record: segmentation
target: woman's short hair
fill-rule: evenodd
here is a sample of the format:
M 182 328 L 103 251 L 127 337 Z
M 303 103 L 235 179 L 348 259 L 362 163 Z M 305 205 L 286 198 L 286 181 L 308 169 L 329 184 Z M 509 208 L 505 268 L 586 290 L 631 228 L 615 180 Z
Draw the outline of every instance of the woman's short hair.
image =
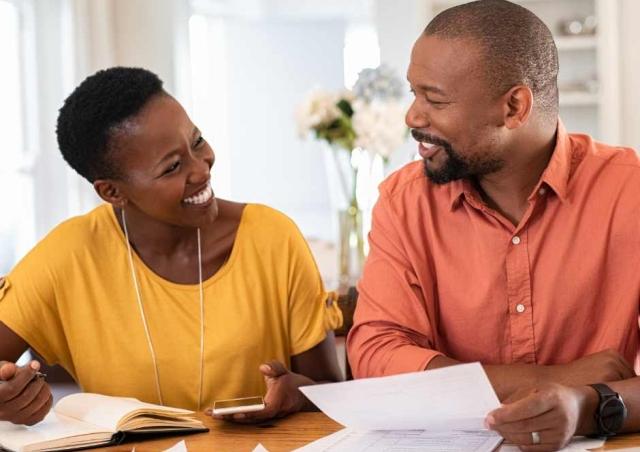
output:
M 98 179 L 122 177 L 117 164 L 109 157 L 114 148 L 112 138 L 122 124 L 139 113 L 151 98 L 164 93 L 162 80 L 154 73 L 143 68 L 113 67 L 96 73 L 87 78 L 68 96 L 59 112 L 56 131 L 59 148 L 64 158 L 75 171 L 91 183 Z

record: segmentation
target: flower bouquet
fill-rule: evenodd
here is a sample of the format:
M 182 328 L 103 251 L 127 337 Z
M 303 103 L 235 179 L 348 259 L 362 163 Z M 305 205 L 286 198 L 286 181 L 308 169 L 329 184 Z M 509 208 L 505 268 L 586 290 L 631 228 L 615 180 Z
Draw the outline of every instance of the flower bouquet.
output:
M 353 285 L 360 275 L 364 261 L 365 249 L 363 227 L 363 214 L 358 198 L 359 173 L 367 156 L 372 163 L 376 158 L 382 161 L 382 166 L 386 165 L 390 155 L 404 143 L 407 133 L 404 118 L 406 108 L 402 101 L 404 89 L 402 82 L 389 67 L 382 65 L 375 69 L 365 69 L 361 71 L 353 89 L 336 92 L 317 89 L 310 92 L 297 110 L 296 119 L 300 136 L 305 138 L 311 135 L 329 144 L 336 166 L 340 188 L 347 208 L 339 212 L 340 234 L 340 285 Z

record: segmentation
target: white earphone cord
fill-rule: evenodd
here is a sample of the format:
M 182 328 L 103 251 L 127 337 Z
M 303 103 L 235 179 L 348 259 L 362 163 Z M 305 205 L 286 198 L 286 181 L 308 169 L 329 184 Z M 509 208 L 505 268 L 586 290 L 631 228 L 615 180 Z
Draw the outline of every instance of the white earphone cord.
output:
M 127 245 L 129 262 L 138 305 L 142 320 L 150 353 L 154 367 L 156 388 L 160 405 L 164 405 L 160 386 L 159 373 L 155 352 L 151 338 L 141 297 L 140 290 L 133 263 L 133 255 L 130 243 L 126 221 L 124 208 L 121 209 L 123 226 Z M 200 335 L 200 375 L 198 405 L 198 411 L 201 407 L 203 382 L 204 344 L 204 310 L 202 276 L 202 264 L 201 243 L 200 228 L 197 229 L 198 249 L 199 287 L 200 309 L 200 318 L 201 322 Z
M 200 318 L 201 322 L 200 335 L 200 379 L 198 403 L 198 412 L 200 409 L 202 400 L 203 378 L 204 350 L 204 301 L 202 277 L 202 263 L 201 240 L 200 228 L 197 229 L 198 255 L 199 284 L 200 306 Z

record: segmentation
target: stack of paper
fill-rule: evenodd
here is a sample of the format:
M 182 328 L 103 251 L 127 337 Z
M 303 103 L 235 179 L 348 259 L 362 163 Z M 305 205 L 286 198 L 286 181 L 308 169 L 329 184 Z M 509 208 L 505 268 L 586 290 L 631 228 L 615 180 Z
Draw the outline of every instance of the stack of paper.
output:
M 499 445 L 502 439 L 499 435 L 484 428 L 484 419 L 487 413 L 499 407 L 500 403 L 480 363 L 472 363 L 422 372 L 320 385 L 308 386 L 300 388 L 307 397 L 326 414 L 347 428 L 319 440 L 300 449 L 304 451 L 388 451 L 393 450 L 450 451 L 492 451 Z

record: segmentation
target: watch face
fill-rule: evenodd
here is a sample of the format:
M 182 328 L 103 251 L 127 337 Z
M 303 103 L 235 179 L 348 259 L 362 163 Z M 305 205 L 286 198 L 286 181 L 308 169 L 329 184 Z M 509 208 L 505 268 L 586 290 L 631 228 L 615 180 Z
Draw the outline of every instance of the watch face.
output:
M 600 413 L 600 417 L 603 428 L 612 433 L 617 433 L 622 428 L 626 415 L 626 408 L 623 402 L 615 396 L 604 401 L 601 406 Z

